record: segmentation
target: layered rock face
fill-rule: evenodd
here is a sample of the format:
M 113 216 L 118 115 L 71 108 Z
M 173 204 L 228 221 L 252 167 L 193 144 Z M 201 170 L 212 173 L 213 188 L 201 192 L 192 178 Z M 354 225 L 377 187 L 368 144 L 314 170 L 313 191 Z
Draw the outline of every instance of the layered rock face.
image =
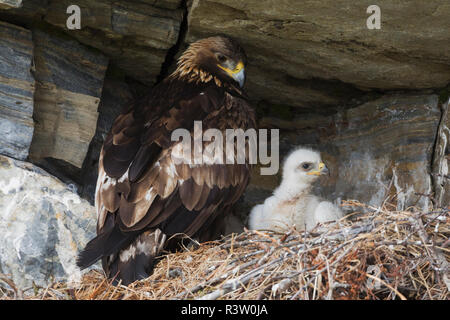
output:
M 184 11 L 181 7 L 181 0 L 160 0 L 144 1 L 140 0 L 122 1 L 101 0 L 97 1 L 82 0 L 74 2 L 70 0 L 50 1 L 40 0 L 24 1 L 21 8 L 0 12 L 8 20 L 19 21 L 23 24 L 44 23 L 52 25 L 65 32 L 71 37 L 84 44 L 99 50 L 109 57 L 111 61 L 136 79 L 149 85 L 154 84 L 160 72 L 169 50 L 177 41 L 180 31 L 180 27 Z M 67 20 L 70 14 L 66 13 L 68 7 L 75 4 L 80 8 L 81 18 L 81 30 L 69 30 L 66 25 Z
M 1 0 L 0 3 L 0 9 L 6 9 L 17 8 L 21 7 L 22 3 L 22 0 Z
M 108 55 L 115 64 L 144 83 L 153 84 L 159 74 L 167 52 L 177 42 L 182 16 L 182 10 L 177 9 L 181 1 L 110 1 L 106 0 L 93 2 L 88 0 L 83 0 L 76 3 L 81 8 L 83 29 L 70 31 L 70 35 L 75 37 L 81 42 L 98 49 Z M 52 1 L 49 5 L 44 20 L 49 23 L 64 29 L 66 25 L 67 14 L 65 14 L 66 8 L 71 5 L 74 1 L 66 0 L 62 1 Z
M 437 95 L 426 96 L 408 95 L 388 95 L 381 98 L 364 104 L 356 108 L 348 110 L 333 116 L 332 122 L 335 127 L 321 132 L 317 144 L 336 171 L 324 186 L 331 186 L 334 190 L 330 194 L 331 198 L 355 199 L 374 206 L 380 206 L 389 195 L 390 201 L 396 203 L 399 210 L 403 210 L 410 206 L 416 205 L 423 208 L 431 209 L 431 203 L 426 195 L 432 195 L 432 178 L 430 174 L 430 165 L 432 160 L 435 140 L 441 117 Z M 326 192 L 326 187 L 321 190 Z
M 358 95 L 357 89 L 402 89 L 437 88 L 446 86 L 450 78 L 450 52 L 445 48 L 450 38 L 450 7 L 448 1 L 442 0 L 427 2 L 417 0 L 399 3 L 386 0 L 376 1 L 381 10 L 381 30 L 369 30 L 365 22 L 369 16 L 367 9 L 372 3 L 368 1 L 297 1 L 285 0 L 269 2 L 254 0 L 245 1 L 233 0 L 195 0 L 190 7 L 187 42 L 216 33 L 227 34 L 234 37 L 244 44 L 251 63 L 248 70 L 248 89 L 253 97 L 274 103 L 309 108 L 319 105 L 334 105 L 341 104 Z
M 446 164 L 446 157 L 433 155 L 436 151 L 436 136 L 439 131 L 446 131 L 443 127 L 441 107 L 437 95 L 399 94 L 391 94 L 350 109 L 343 110 L 333 115 L 311 117 L 304 115 L 291 120 L 282 122 L 273 118 L 263 118 L 260 124 L 270 127 L 280 126 L 286 130 L 281 143 L 281 150 L 286 152 L 296 145 L 308 146 L 321 151 L 323 159 L 331 171 L 330 177 L 321 177 L 315 187 L 315 193 L 331 200 L 355 199 L 369 205 L 380 206 L 386 199 L 397 205 L 399 211 L 415 205 L 424 208 L 431 208 L 432 203 L 434 174 L 438 171 L 432 169 L 432 160 L 439 161 L 436 167 L 444 168 Z M 259 177 L 255 172 L 255 179 L 248 193 L 253 193 L 265 184 L 267 192 L 278 184 L 278 177 Z M 439 197 L 436 204 L 441 205 L 443 198 Z M 441 153 L 446 146 L 440 146 Z
M 23 286 L 29 286 L 31 279 L 43 285 L 55 278 L 74 273 L 73 262 L 75 247 L 85 243 L 94 233 L 95 217 L 87 203 L 68 191 L 65 185 L 93 203 L 100 147 L 115 117 L 131 101 L 150 91 L 152 86 L 173 70 L 176 60 L 188 44 L 200 38 L 222 34 L 238 39 L 248 55 L 246 90 L 256 110 L 260 128 L 280 129 L 280 159 L 299 145 L 318 149 L 331 171 L 330 177 L 318 180 L 314 192 L 332 201 L 354 199 L 377 207 L 387 200 L 402 209 L 412 206 L 427 208 L 450 205 L 450 179 L 448 171 L 450 156 L 450 114 L 448 100 L 450 89 L 450 52 L 447 48 L 450 41 L 450 6 L 447 0 L 398 2 L 385 0 L 376 1 L 381 13 L 381 29 L 367 28 L 369 1 L 343 1 L 173 0 L 88 1 L 52 0 L 0 0 L 0 153 L 9 157 L 0 159 L 0 241 L 0 273 L 9 273 Z M 280 182 L 280 174 L 262 177 L 256 165 L 249 188 L 229 222 L 229 231 L 241 231 L 251 206 L 263 201 Z M 73 4 L 79 5 L 81 29 L 69 30 L 66 23 L 71 14 L 66 9 Z M 34 166 L 11 158 L 33 162 L 64 181 L 66 185 Z M 88 220 L 90 225 L 83 234 L 83 229 Z
M 23 160 L 27 158 L 33 134 L 34 125 L 32 117 L 33 115 L 33 96 L 35 89 L 35 80 L 32 75 L 31 71 L 33 56 L 33 46 L 30 31 L 7 23 L 0 22 L 0 154 L 12 156 Z
M 34 112 L 36 123 L 32 146 L 30 152 L 30 158 L 36 162 L 47 157 L 63 160 L 77 167 L 81 168 L 91 140 L 94 135 L 98 115 L 97 110 L 101 95 L 108 59 L 103 55 L 88 49 L 74 40 L 68 39 L 38 30 L 34 30 L 33 34 L 35 58 L 35 78 L 37 82 L 35 97 L 35 105 Z
M 432 163 L 432 178 L 436 202 L 438 205 L 447 206 L 450 204 L 450 176 L 449 172 L 450 156 L 450 99 L 445 103 L 441 105 L 441 120 L 438 128 Z

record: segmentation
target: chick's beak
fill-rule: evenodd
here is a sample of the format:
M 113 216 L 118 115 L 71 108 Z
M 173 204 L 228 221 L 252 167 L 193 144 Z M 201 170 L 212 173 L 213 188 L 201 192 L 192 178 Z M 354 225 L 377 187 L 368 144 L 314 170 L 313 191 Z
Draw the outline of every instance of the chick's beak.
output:
M 325 164 L 322 161 L 318 166 L 318 170 L 309 172 L 308 171 L 307 175 L 318 175 L 316 176 L 323 175 L 328 175 L 329 173 L 329 171 Z
M 320 175 L 329 175 L 329 169 L 327 167 L 324 163 L 320 163 L 319 166 Z

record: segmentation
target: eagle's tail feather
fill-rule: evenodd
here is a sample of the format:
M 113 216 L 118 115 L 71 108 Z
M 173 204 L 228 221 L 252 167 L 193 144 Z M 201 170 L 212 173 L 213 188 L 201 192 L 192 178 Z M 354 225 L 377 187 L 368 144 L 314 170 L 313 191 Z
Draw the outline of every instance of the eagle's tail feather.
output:
M 120 280 L 123 285 L 127 285 L 137 280 L 141 280 L 147 278 L 152 272 L 155 260 L 160 252 L 162 251 L 166 242 L 166 236 L 158 229 L 150 231 L 147 231 L 141 234 L 126 248 L 120 251 L 120 253 L 111 259 L 111 258 L 107 256 L 103 257 L 103 265 L 108 277 L 114 279 L 113 284 L 117 285 Z
M 153 268 L 154 262 L 154 257 L 153 255 L 141 253 L 132 258 L 122 262 L 120 258 L 113 259 L 115 260 L 108 264 L 108 278 L 113 278 L 113 285 L 118 285 L 120 280 L 122 285 L 127 285 L 137 280 L 141 280 L 147 278 L 151 273 Z
M 95 237 L 95 238 L 88 242 L 84 250 L 79 253 L 77 261 L 77 264 L 80 269 L 84 269 L 90 266 L 100 259 L 104 257 L 112 254 L 116 254 L 124 247 L 131 242 L 135 235 L 135 233 L 131 234 L 126 234 L 120 231 L 119 227 L 117 225 L 110 228 L 106 228 L 106 230 Z

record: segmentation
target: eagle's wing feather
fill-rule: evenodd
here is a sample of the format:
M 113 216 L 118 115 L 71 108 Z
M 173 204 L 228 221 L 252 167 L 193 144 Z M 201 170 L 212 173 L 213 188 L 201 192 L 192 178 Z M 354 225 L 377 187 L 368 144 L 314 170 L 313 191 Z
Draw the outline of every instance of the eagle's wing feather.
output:
M 118 264 L 127 264 L 126 260 L 128 256 L 138 260 L 136 251 L 132 254 L 130 241 L 157 243 L 156 239 L 148 239 L 143 234 L 149 230 L 158 230 L 168 236 L 179 233 L 194 236 L 198 233 L 209 232 L 208 227 L 218 216 L 225 209 L 237 201 L 244 191 L 249 181 L 249 164 L 206 164 L 196 165 L 176 162 L 179 152 L 172 152 L 174 148 L 180 149 L 180 142 L 170 140 L 171 132 L 178 128 L 185 128 L 192 133 L 195 120 L 202 120 L 203 130 L 211 128 L 255 127 L 254 119 L 248 111 L 250 108 L 245 100 L 237 98 L 242 106 L 241 115 L 230 112 L 230 97 L 218 87 L 200 87 L 196 86 L 180 95 L 180 89 L 168 87 L 165 85 L 157 88 L 171 93 L 170 97 L 157 92 L 131 107 L 117 118 L 105 140 L 100 156 L 99 167 L 99 175 L 96 191 L 96 205 L 98 214 L 97 237 L 87 244 L 85 252 L 80 254 L 78 265 L 85 267 L 94 262 L 99 258 L 103 258 L 103 263 L 110 272 L 118 268 Z M 203 144 L 203 150 L 211 142 L 206 140 Z M 174 100 L 171 96 L 179 96 L 179 100 Z M 236 118 L 226 120 L 227 115 Z
M 246 186 L 249 172 L 246 165 L 224 165 L 217 164 L 192 166 L 188 164 L 175 164 L 171 151 L 178 143 L 170 141 L 171 131 L 177 128 L 192 130 L 194 120 L 210 119 L 212 125 L 218 125 L 221 110 L 227 108 L 215 87 L 206 87 L 177 101 L 163 101 L 152 99 L 145 101 L 146 109 L 131 108 L 116 119 L 105 141 L 100 158 L 100 171 L 97 189 L 97 205 L 100 212 L 103 205 L 107 210 L 106 214 L 116 214 L 122 232 L 142 230 L 150 226 L 155 227 L 171 224 L 173 230 L 177 224 L 172 221 L 184 220 L 185 229 L 175 230 L 193 235 L 220 203 L 231 203 L 239 198 Z M 175 212 L 179 212 L 183 206 L 189 212 L 171 217 Z M 98 231 L 102 230 L 105 217 L 99 220 Z M 166 108 L 161 107 L 169 103 Z

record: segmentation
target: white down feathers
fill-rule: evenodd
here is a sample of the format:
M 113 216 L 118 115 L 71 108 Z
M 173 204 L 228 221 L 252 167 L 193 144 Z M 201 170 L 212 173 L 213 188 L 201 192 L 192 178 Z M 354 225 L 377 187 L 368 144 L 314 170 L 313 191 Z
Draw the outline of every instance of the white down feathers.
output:
M 327 174 L 328 170 L 321 160 L 320 154 L 312 150 L 303 148 L 296 150 L 289 155 L 284 163 L 282 181 L 279 187 L 275 189 L 273 195 L 266 199 L 264 203 L 256 206 L 251 211 L 249 217 L 249 229 L 270 230 L 284 232 L 295 226 L 297 230 L 312 230 L 317 224 L 340 219 L 343 215 L 342 211 L 336 206 L 328 201 L 323 201 L 317 196 L 310 194 L 312 184 L 320 175 Z

